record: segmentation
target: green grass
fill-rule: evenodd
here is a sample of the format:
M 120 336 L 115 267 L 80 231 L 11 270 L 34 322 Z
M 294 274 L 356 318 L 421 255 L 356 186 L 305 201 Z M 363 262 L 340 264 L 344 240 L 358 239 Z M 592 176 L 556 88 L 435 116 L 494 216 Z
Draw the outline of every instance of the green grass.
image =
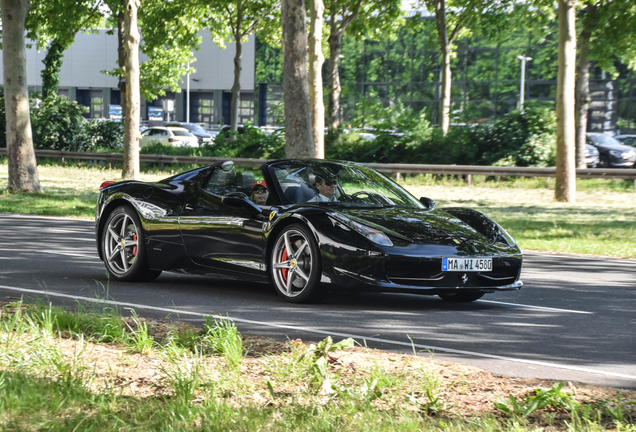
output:
M 445 381 L 452 365 L 440 366 L 423 357 L 394 355 L 392 362 L 364 364 L 361 358 L 349 367 L 323 362 L 328 352 L 336 359 L 348 343 L 333 344 L 330 338 L 310 346 L 295 340 L 286 352 L 248 359 L 243 349 L 237 354 L 226 350 L 240 337 L 231 321 L 208 319 L 195 338 L 198 345 L 213 349 L 191 349 L 178 343 L 175 335 L 153 341 L 151 349 L 144 354 L 131 354 L 129 349 L 138 347 L 138 333 L 149 339 L 148 330 L 158 322 L 146 322 L 135 315 L 125 325 L 115 310 L 81 310 L 72 312 L 56 307 L 15 303 L 0 309 L 0 429 L 7 431 L 40 430 L 63 431 L 106 431 L 110 430 L 171 431 L 191 430 L 200 431 L 398 431 L 595 431 L 614 430 L 636 432 L 634 403 L 617 392 L 615 397 L 591 401 L 576 395 L 560 384 L 522 396 L 505 395 L 491 404 L 488 410 L 468 416 L 461 415 L 447 400 L 452 393 L 470 393 L 470 382 Z M 129 373 L 144 365 L 156 365 L 157 375 L 141 379 Z M 95 352 L 100 347 L 88 342 L 106 340 L 115 321 L 121 322 L 105 351 Z M 62 334 L 77 341 L 73 346 Z M 502 377 L 494 378 L 500 386 Z M 237 355 L 243 360 L 234 364 Z
M 624 258 L 636 258 L 636 192 L 633 181 L 593 179 L 577 180 L 577 204 L 558 203 L 554 199 L 554 192 L 549 187 L 547 179 L 510 178 L 495 180 L 473 175 L 471 187 L 462 180 L 452 176 L 419 175 L 403 177 L 402 184 L 416 196 L 427 196 L 436 200 L 439 207 L 464 206 L 480 210 L 500 223 L 517 241 L 523 250 L 596 255 Z M 103 180 L 120 180 L 122 171 L 84 163 L 77 166 L 63 166 L 52 163 L 38 167 L 44 194 L 8 194 L 7 189 L 7 167 L 6 160 L 0 164 L 0 212 L 4 212 L 94 218 L 99 186 Z M 155 181 L 175 173 L 177 171 L 159 171 L 142 173 L 142 181 Z

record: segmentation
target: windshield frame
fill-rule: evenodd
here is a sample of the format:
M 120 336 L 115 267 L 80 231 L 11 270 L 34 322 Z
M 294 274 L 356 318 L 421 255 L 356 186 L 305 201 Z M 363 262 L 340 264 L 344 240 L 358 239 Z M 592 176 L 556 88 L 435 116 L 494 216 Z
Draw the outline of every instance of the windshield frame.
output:
M 273 186 L 280 198 L 281 205 L 295 205 L 299 204 L 308 205 L 331 206 L 346 208 L 383 208 L 396 207 L 416 209 L 427 209 L 422 203 L 397 183 L 383 174 L 365 165 L 350 162 L 315 159 L 305 160 L 282 160 L 268 164 L 267 170 Z M 335 179 L 336 184 L 335 199 L 331 201 L 323 195 L 319 196 L 316 178 L 321 178 Z

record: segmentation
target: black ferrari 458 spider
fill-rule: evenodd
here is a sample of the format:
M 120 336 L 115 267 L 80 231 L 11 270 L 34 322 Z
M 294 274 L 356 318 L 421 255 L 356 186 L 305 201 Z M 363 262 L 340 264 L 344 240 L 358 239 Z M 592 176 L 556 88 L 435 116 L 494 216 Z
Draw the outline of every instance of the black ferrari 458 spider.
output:
M 356 289 L 436 295 L 447 301 L 465 302 L 477 300 L 489 292 L 519 289 L 522 253 L 515 241 L 495 222 L 481 213 L 467 208 L 434 208 L 435 202 L 428 198 L 416 199 L 396 183 L 374 170 L 356 163 L 321 160 L 282 160 L 263 164 L 260 169 L 241 169 L 230 160 L 179 174 L 154 183 L 132 181 L 104 182 L 99 196 L 96 215 L 96 232 L 99 254 L 111 276 L 122 281 L 149 281 L 165 271 L 212 275 L 220 278 L 272 283 L 279 295 L 289 302 L 319 301 L 327 292 Z

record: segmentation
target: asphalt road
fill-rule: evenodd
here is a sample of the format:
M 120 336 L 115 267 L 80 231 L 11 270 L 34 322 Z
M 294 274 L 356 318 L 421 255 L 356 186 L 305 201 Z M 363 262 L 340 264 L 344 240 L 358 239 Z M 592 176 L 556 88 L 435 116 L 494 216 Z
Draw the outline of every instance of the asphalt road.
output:
M 519 291 L 490 294 L 472 304 L 448 304 L 436 297 L 399 294 L 364 294 L 332 295 L 317 305 L 295 305 L 286 303 L 267 285 L 236 283 L 195 276 L 165 273 L 152 283 L 124 283 L 109 281 L 103 264 L 97 256 L 92 221 L 57 218 L 0 214 L 0 300 L 44 298 L 54 304 L 73 306 L 87 297 L 134 310 L 142 316 L 173 319 L 200 324 L 206 314 L 232 317 L 241 332 L 283 339 L 321 340 L 329 334 L 336 339 L 349 336 L 370 347 L 406 352 L 474 365 L 498 374 L 564 380 L 636 389 L 636 261 L 546 254 L 526 254 L 522 276 L 525 286 Z

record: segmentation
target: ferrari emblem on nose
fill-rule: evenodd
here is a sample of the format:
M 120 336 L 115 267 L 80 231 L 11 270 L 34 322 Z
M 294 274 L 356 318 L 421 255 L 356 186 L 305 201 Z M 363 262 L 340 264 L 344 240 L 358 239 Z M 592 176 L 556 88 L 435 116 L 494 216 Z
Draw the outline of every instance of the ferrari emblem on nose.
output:
M 463 283 L 465 284 L 468 280 L 468 278 L 467 274 L 463 274 L 462 278 L 461 278 Z

